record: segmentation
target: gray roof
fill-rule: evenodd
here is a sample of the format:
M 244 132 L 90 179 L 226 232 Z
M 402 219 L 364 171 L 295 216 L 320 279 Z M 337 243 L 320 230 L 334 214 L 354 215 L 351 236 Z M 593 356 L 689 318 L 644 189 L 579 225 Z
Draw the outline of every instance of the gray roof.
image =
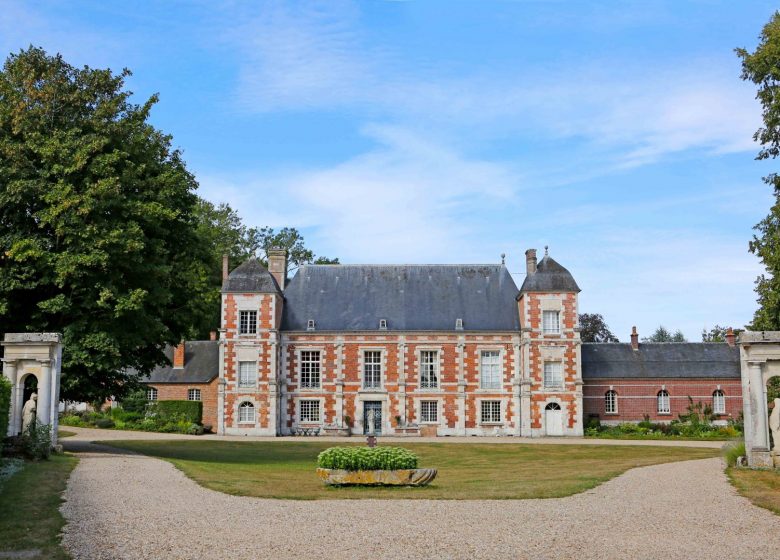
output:
M 153 370 L 148 378 L 142 378 L 141 381 L 145 383 L 208 383 L 219 375 L 219 341 L 185 341 L 185 357 L 184 368 L 175 369 L 170 365 L 157 367 Z M 165 350 L 166 357 L 172 362 L 174 347 L 168 346 Z
M 223 282 L 222 288 L 222 292 L 255 293 L 282 293 L 275 279 L 261 263 L 255 258 L 250 258 L 235 269 L 229 274 L 228 279 Z
M 536 273 L 528 274 L 522 285 L 520 292 L 579 292 L 581 291 L 570 272 L 546 254 L 543 259 L 538 263 Z
M 308 320 L 313 319 L 317 330 L 332 331 L 378 331 L 380 319 L 386 319 L 388 331 L 455 331 L 456 319 L 462 318 L 464 331 L 501 331 L 520 330 L 515 299 L 519 291 L 505 265 L 486 265 L 306 265 L 300 268 L 286 288 L 282 330 L 306 330 Z
M 582 343 L 582 375 L 584 379 L 605 378 L 740 378 L 739 348 L 723 343 L 640 343 L 638 350 L 634 351 L 629 343 Z

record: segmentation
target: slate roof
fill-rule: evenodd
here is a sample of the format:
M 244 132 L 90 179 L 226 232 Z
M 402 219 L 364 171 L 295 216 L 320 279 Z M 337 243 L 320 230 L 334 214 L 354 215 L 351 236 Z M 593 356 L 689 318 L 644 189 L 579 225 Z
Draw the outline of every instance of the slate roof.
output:
M 185 359 L 184 368 L 176 369 L 171 366 L 161 366 L 153 370 L 148 378 L 141 378 L 142 383 L 208 383 L 219 375 L 219 341 L 212 341 L 185 341 Z M 172 362 L 174 348 L 170 346 L 165 349 L 165 356 Z
M 486 265 L 303 265 L 284 290 L 285 302 L 281 330 L 305 331 L 308 319 L 314 319 L 317 331 L 379 331 L 379 319 L 387 319 L 387 331 L 455 331 L 456 319 L 462 318 L 464 331 L 503 331 L 520 330 L 515 299 L 519 291 L 505 265 Z
M 629 343 L 583 343 L 581 348 L 582 364 L 582 375 L 584 379 L 625 377 L 630 378 L 740 378 L 739 348 L 723 343 L 640 343 L 638 351 L 634 351 Z
M 546 254 L 538 264 L 536 272 L 532 274 L 528 274 L 520 290 L 522 292 L 579 292 L 581 291 L 570 272 Z
M 251 258 L 243 263 L 232 271 L 222 285 L 222 292 L 255 293 L 282 293 L 275 279 L 261 263 L 255 258 Z

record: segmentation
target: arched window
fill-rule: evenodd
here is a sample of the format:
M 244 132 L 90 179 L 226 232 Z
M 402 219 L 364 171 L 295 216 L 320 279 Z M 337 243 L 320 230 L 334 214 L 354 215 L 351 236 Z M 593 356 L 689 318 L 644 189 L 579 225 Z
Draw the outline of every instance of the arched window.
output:
M 244 402 L 240 404 L 239 409 L 238 419 L 239 423 L 255 423 L 255 409 L 254 405 L 250 402 Z
M 561 410 L 561 408 L 559 404 L 555 402 L 552 402 L 547 405 L 546 404 L 545 410 Z
M 618 411 L 617 396 L 617 392 L 613 390 L 608 390 L 605 394 L 605 413 L 610 414 L 616 414 Z
M 657 395 L 657 412 L 660 414 L 666 414 L 670 413 L 670 400 L 669 393 L 665 390 L 660 390 Z
M 155 401 L 158 400 L 158 392 L 157 388 L 152 387 L 148 387 L 146 392 L 147 400 L 151 401 Z
M 201 390 L 196 388 L 190 388 L 192 389 L 188 389 L 188 400 L 191 401 L 200 401 L 201 399 Z
M 716 390 L 713 394 L 713 414 L 726 414 L 725 397 L 724 392 L 720 390 Z

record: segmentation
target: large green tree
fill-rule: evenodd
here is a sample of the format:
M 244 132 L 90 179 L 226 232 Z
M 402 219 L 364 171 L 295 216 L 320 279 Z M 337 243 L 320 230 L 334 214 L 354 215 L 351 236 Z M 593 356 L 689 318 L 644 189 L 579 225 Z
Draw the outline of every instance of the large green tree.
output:
M 615 343 L 619 342 L 618 338 L 612 333 L 601 314 L 592 314 L 584 313 L 579 315 L 580 331 L 582 342 Z
M 649 337 L 643 337 L 643 342 L 659 343 L 682 342 L 688 342 L 681 330 L 678 330 L 673 333 L 663 326 L 659 326 Z
M 756 159 L 776 159 L 780 153 L 780 13 L 776 12 L 762 30 L 757 48 L 752 53 L 743 48 L 735 49 L 742 62 L 742 79 L 753 82 L 757 87 L 757 98 L 762 106 L 763 126 L 756 131 L 753 138 L 762 145 Z M 750 251 L 757 255 L 766 269 L 766 273 L 759 276 L 756 282 L 759 308 L 755 314 L 751 328 L 755 330 L 780 330 L 780 177 L 774 172 L 763 178 L 764 182 L 773 188 L 775 201 L 768 215 L 755 226 L 756 233 L 749 245 Z
M 164 361 L 163 347 L 188 335 L 208 311 L 208 302 L 199 296 L 212 288 L 208 247 L 199 241 L 194 178 L 187 170 L 179 152 L 171 147 L 171 138 L 147 123 L 156 95 L 139 105 L 132 103 L 124 82 L 130 73 L 70 66 L 59 56 L 48 56 L 41 48 L 29 48 L 7 58 L 0 73 L 0 331 L 62 331 L 64 338 L 62 398 L 96 401 L 130 388 L 133 380 L 124 372 L 129 366 L 144 372 Z

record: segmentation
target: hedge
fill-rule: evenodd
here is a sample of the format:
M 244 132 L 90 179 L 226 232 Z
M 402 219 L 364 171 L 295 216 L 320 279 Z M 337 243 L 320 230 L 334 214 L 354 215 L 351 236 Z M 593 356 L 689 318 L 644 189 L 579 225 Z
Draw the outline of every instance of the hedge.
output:
M 319 468 L 338 469 L 351 471 L 362 470 L 381 470 L 412 469 L 417 468 L 419 459 L 417 455 L 407 449 L 396 447 L 332 447 L 321 452 L 318 456 L 318 464 Z
M 161 400 L 150 404 L 150 412 L 156 415 L 165 421 L 186 421 L 191 423 L 200 424 L 202 420 L 202 401 L 168 400 Z
M 0 376 L 0 440 L 6 437 L 7 433 L 10 416 L 11 392 L 12 387 L 10 381 L 4 377 Z

